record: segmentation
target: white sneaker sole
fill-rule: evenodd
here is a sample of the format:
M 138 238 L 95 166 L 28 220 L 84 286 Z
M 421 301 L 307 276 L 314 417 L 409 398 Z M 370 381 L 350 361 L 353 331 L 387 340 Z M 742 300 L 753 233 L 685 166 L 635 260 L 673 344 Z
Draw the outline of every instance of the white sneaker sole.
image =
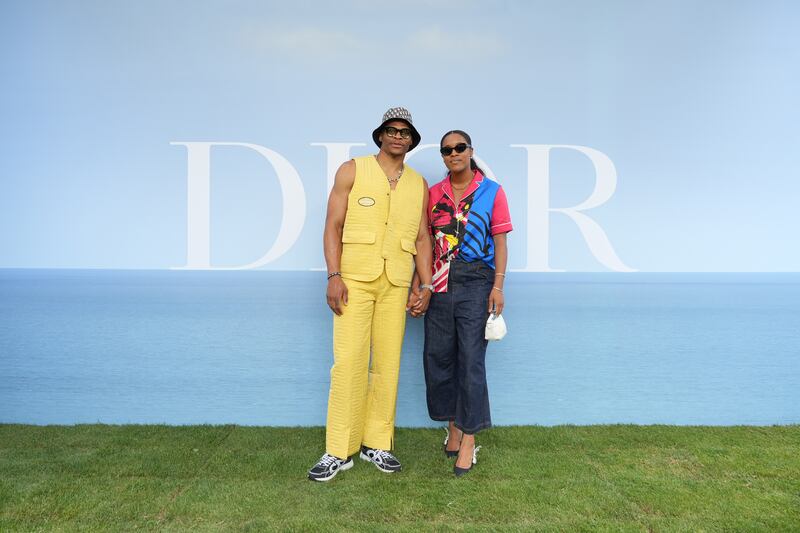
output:
M 360 457 L 361 459 L 371 463 L 380 471 L 386 473 L 394 473 L 400 470 L 385 469 L 373 461 L 371 460 L 369 456 L 362 452 L 360 452 Z
M 327 477 L 318 477 L 316 478 L 308 476 L 310 480 L 318 482 L 326 482 L 332 480 L 339 472 L 353 468 L 354 462 L 352 459 L 342 464 L 343 465 Z

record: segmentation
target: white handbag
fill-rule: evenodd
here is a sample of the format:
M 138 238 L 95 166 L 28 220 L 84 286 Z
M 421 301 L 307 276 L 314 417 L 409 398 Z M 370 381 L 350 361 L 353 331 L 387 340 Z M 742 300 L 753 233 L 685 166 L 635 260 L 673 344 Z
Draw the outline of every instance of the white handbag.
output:
M 496 315 L 495 313 L 491 313 L 487 320 L 485 331 L 485 340 L 500 340 L 507 334 L 507 328 L 502 315 Z

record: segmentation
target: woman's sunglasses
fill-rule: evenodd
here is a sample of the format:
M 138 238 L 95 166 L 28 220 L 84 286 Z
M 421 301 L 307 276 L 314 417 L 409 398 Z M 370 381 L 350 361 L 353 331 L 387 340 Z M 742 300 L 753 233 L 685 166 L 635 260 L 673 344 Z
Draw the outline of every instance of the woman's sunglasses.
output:
M 471 148 L 471 145 L 464 143 L 459 143 L 452 147 L 441 147 L 440 152 L 443 156 L 447 156 L 451 155 L 454 149 L 456 153 L 461 153 L 465 152 L 469 148 Z

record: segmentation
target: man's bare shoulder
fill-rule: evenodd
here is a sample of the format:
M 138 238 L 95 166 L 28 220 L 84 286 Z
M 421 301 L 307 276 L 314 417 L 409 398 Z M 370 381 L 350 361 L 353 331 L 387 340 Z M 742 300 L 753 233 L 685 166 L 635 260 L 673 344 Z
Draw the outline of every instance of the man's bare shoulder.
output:
M 338 174 L 339 172 L 346 173 L 350 173 L 354 175 L 356 170 L 356 164 L 354 159 L 349 160 L 342 163 L 337 172 Z
M 354 183 L 356 174 L 356 164 L 354 160 L 351 159 L 341 164 L 335 175 L 334 182 L 334 189 L 345 190 L 351 189 Z

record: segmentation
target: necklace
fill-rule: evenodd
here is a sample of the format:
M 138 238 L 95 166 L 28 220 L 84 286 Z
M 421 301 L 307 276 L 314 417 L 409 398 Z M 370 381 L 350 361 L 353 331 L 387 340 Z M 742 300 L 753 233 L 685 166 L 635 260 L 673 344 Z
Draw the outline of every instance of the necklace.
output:
M 389 183 L 394 183 L 398 182 L 402 175 L 404 170 L 404 164 L 401 164 L 401 166 L 397 172 L 397 176 L 393 178 L 391 178 L 387 175 L 385 171 L 384 170 L 384 174 L 386 178 Z M 377 163 L 377 156 L 374 156 L 376 160 Z M 383 170 L 383 167 L 380 168 Z
M 468 188 L 471 183 L 472 179 L 468 182 L 462 187 L 457 187 L 453 184 L 452 180 L 450 180 L 450 184 L 452 189 L 455 190 L 460 191 L 465 189 Z

